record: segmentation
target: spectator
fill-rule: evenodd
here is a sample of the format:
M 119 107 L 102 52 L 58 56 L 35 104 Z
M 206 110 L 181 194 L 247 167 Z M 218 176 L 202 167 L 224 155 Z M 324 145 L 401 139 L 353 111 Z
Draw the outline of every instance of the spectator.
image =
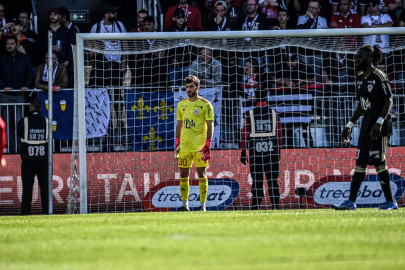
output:
M 331 134 L 330 139 L 331 142 L 330 147 L 342 147 L 341 131 L 343 127 L 348 120 L 346 111 L 350 109 L 347 103 L 341 102 L 343 100 L 338 96 L 346 96 L 351 94 L 355 95 L 355 80 L 356 76 L 354 55 L 343 52 L 347 50 L 346 39 L 342 37 L 337 40 L 331 52 L 325 52 L 323 58 L 323 74 L 325 86 L 324 89 L 331 91 L 331 97 L 327 105 L 323 106 L 328 108 L 325 112 L 325 116 L 331 116 L 326 118 L 329 123 L 327 126 L 328 131 L 327 134 Z
M 26 53 L 22 44 L 27 38 L 26 37 L 21 31 L 22 27 L 22 24 L 20 20 L 16 19 L 12 19 L 9 24 L 10 24 L 10 31 L 9 35 L 13 35 L 17 37 L 17 48 L 20 52 L 25 53 Z
M 350 0 L 340 0 L 339 5 L 339 12 L 337 12 L 332 15 L 330 26 L 332 28 L 360 28 L 361 24 L 360 23 L 361 18 L 360 17 L 357 13 L 353 13 L 350 8 L 351 3 Z M 354 49 L 357 47 L 357 38 L 354 36 L 348 36 L 347 38 L 346 36 L 347 42 L 347 44 L 349 48 Z
M 259 0 L 259 7 L 260 13 L 266 16 L 266 18 L 270 20 L 271 25 L 275 25 L 277 19 L 278 11 L 281 8 L 287 10 L 286 1 L 282 0 Z
M 292 29 L 291 25 L 289 24 L 289 20 L 290 18 L 288 10 L 280 8 L 279 8 L 277 12 L 277 20 L 276 24 L 272 27 L 272 30 L 283 30 Z
M 235 25 L 233 25 L 226 15 L 227 13 L 227 4 L 223 1 L 217 1 L 214 6 L 213 11 L 215 15 L 215 17 L 209 20 L 206 25 L 206 29 L 204 30 L 211 31 L 228 31 L 233 30 L 235 29 Z
M 243 62 L 243 70 L 242 74 L 238 80 L 239 84 L 239 95 L 246 99 L 255 100 L 258 95 L 257 91 L 259 91 L 260 87 L 260 83 L 259 64 L 257 60 L 253 58 L 248 58 Z
M 187 24 L 187 26 L 190 30 L 195 31 L 202 31 L 202 19 L 201 14 L 199 9 L 193 6 L 189 5 L 187 0 L 178 0 L 179 5 L 174 5 L 168 8 L 168 10 L 165 17 L 164 26 L 164 30 L 166 31 L 170 28 L 172 27 L 173 23 L 172 17 L 173 17 L 174 12 L 177 8 L 181 8 L 184 10 L 185 14 L 185 21 Z
M 231 24 L 235 27 L 237 26 L 240 19 L 242 15 L 240 8 L 236 2 L 242 2 L 242 0 L 236 0 L 238 1 L 230 0 L 224 0 L 224 1 L 227 5 L 227 11 L 226 16 Z
M 320 1 L 318 0 L 310 0 L 308 4 L 308 8 L 305 14 L 298 18 L 297 29 L 324 29 L 328 28 L 327 20 L 319 15 L 319 11 L 321 10 Z M 322 82 L 322 75 L 321 77 L 322 71 L 321 69 L 322 65 L 322 58 L 321 54 L 317 51 L 310 49 L 302 49 L 299 51 L 300 55 L 300 60 L 306 62 L 306 64 L 312 66 L 315 71 L 316 76 L 318 82 Z
M 351 10 L 351 1 L 349 0 L 340 0 L 339 3 L 339 11 L 333 14 L 331 20 L 330 27 L 333 28 L 360 28 L 361 24 L 360 23 L 360 17 L 357 13 L 353 13 Z
M 402 0 L 380 0 L 380 10 L 382 14 L 388 14 L 391 18 L 393 21 L 393 26 L 397 26 L 399 25 L 397 15 L 397 10 L 401 10 L 401 9 L 403 6 Z
M 184 80 L 189 74 L 190 73 L 189 66 L 184 64 L 183 59 L 182 57 L 178 55 L 179 56 L 174 56 L 170 58 L 169 63 L 169 69 L 168 69 L 170 81 L 171 81 L 171 85 L 174 86 L 178 87 L 183 85 L 184 81 Z
M 358 8 L 358 0 L 349 0 L 349 4 L 348 7 L 351 13 L 357 13 Z M 331 3 L 332 12 L 332 16 L 339 11 L 340 7 L 340 1 L 334 0 L 333 0 L 329 3 Z
M 33 81 L 32 67 L 29 56 L 18 51 L 17 48 L 17 39 L 14 35 L 5 37 L 6 53 L 0 55 L 0 88 L 4 91 L 0 95 L 0 103 L 6 103 L 10 104 L 17 103 L 25 103 L 25 94 L 30 87 L 32 87 Z M 1 106 L 1 116 L 7 124 L 8 144 L 9 153 L 16 153 L 16 139 L 15 135 L 16 125 L 16 119 L 22 118 L 22 106 L 12 106 Z M 19 90 L 19 92 L 12 92 L 12 90 Z
M 104 59 L 105 63 L 100 63 L 104 65 L 104 69 L 108 72 L 105 74 L 98 74 L 97 77 L 106 78 L 104 85 L 105 86 L 113 85 L 116 86 L 120 85 L 122 73 L 125 71 L 127 65 L 125 56 L 123 57 L 119 54 L 110 54 L 107 52 L 121 51 L 122 47 L 126 45 L 125 41 L 115 40 L 107 40 L 103 41 L 104 45 L 104 49 L 107 53 L 104 54 Z M 117 14 L 118 8 L 107 4 L 103 6 L 103 11 L 104 15 L 101 21 L 93 25 L 90 31 L 92 33 L 126 33 L 126 30 L 122 22 L 117 20 Z
M 196 60 L 192 62 L 190 70 L 190 75 L 197 76 L 200 80 L 202 85 L 208 85 L 212 86 L 217 84 L 221 84 L 222 71 L 222 67 L 220 62 L 212 57 L 212 50 L 207 48 L 200 49 L 200 55 Z
M 328 26 L 332 13 L 332 12 L 330 0 L 317 0 L 319 4 L 319 6 L 323 9 L 319 8 L 318 12 L 319 14 L 317 15 L 321 16 L 326 19 L 328 23 L 327 24 Z M 305 15 L 308 10 L 311 0 L 299 0 L 297 4 L 298 9 L 301 15 Z
M 361 26 L 364 28 L 373 28 L 388 27 L 392 27 L 393 23 L 391 17 L 387 14 L 381 14 L 379 8 L 379 4 L 380 4 L 379 0 L 367 0 L 367 15 L 362 17 L 361 18 Z M 376 45 L 380 48 L 383 53 L 388 53 L 389 43 L 389 35 L 369 35 L 364 37 L 363 45 Z
M 285 91 L 291 88 L 290 92 L 295 93 L 295 90 L 301 87 L 306 87 L 307 83 L 312 83 L 316 80 L 313 69 L 309 66 L 308 66 L 303 62 L 301 62 L 296 54 L 290 54 L 284 58 L 283 63 L 279 63 L 276 67 L 275 82 L 280 86 L 286 87 Z M 294 130 L 297 124 L 302 127 L 303 131 L 303 136 L 307 147 L 313 147 L 313 140 L 308 128 L 308 123 L 304 122 L 296 123 L 294 122 L 286 124 L 286 135 L 287 145 L 291 147 L 294 145 Z M 302 93 L 300 89 L 300 93 Z
M 258 13 L 258 0 L 247 0 L 247 14 L 244 19 L 240 21 L 240 24 L 238 28 L 244 31 L 263 30 L 268 30 L 270 25 L 268 19 L 263 15 Z M 247 40 L 248 41 L 251 39 Z
M 7 23 L 5 17 L 5 9 L 3 5 L 4 4 L 0 4 L 0 29 L 4 29 L 3 28 Z M 10 30 L 9 28 L 5 28 L 1 34 L 7 34 Z
M 80 29 L 76 25 L 71 22 L 70 17 L 70 11 L 65 7 L 61 7 L 59 8 L 60 14 L 60 23 L 66 27 L 68 29 L 71 36 L 71 43 L 74 45 L 76 45 L 76 34 L 79 33 L 80 33 Z
M 21 215 L 30 215 L 31 213 L 32 195 L 34 183 L 34 179 L 36 176 L 40 188 L 42 211 L 43 214 L 49 214 L 48 203 L 48 165 L 48 120 L 40 114 L 42 106 L 41 101 L 37 99 L 33 99 L 30 103 L 29 109 L 31 114 L 30 116 L 23 118 L 18 122 L 18 136 L 21 137 L 21 149 L 20 154 L 22 162 L 21 165 L 21 177 L 23 187 L 21 209 Z
M 48 48 L 48 31 L 51 31 L 53 36 L 53 43 L 52 50 L 56 52 L 59 60 L 61 64 L 67 67 L 72 60 L 73 59 L 72 54 L 72 50 L 71 45 L 72 43 L 71 36 L 68 29 L 59 22 L 61 17 L 59 8 L 54 7 L 49 10 L 49 19 L 50 23 L 46 29 L 40 32 L 40 42 L 43 48 Z M 45 50 L 42 54 L 45 55 Z
M 297 29 L 324 29 L 328 28 L 327 20 L 323 17 L 319 16 L 319 12 L 321 9 L 320 2 L 317 0 L 310 0 L 308 6 L 306 13 L 298 18 L 297 27 Z
M 21 32 L 32 42 L 33 42 L 37 41 L 38 37 L 35 31 L 31 30 L 30 29 L 30 20 L 28 12 L 22 11 L 21 13 L 20 11 L 18 18 L 21 22 L 22 24 L 22 28 Z
M 148 11 L 144 9 L 142 9 L 138 11 L 137 16 L 137 23 L 136 27 L 133 28 L 128 31 L 130 32 L 143 32 L 144 30 L 144 18 L 148 16 Z
M 173 24 L 168 30 L 168 32 L 184 32 L 189 31 L 189 30 L 185 21 L 185 13 L 183 9 L 182 8 L 178 8 L 174 11 L 173 16 L 173 18 L 172 19 L 174 23 Z
M 66 67 L 58 63 L 58 59 L 56 54 L 52 52 L 52 58 L 53 70 L 52 74 L 53 88 L 52 90 L 55 92 L 60 92 L 64 88 L 68 87 L 68 75 Z M 48 91 L 48 83 L 50 75 L 48 71 L 48 52 L 45 57 L 45 63 L 39 65 L 37 71 L 35 81 L 35 87 L 44 91 Z

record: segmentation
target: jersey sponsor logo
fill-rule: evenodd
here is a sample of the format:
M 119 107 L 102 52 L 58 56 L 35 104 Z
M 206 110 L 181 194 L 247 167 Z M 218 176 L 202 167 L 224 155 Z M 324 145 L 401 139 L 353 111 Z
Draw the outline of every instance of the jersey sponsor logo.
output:
M 195 123 L 194 120 L 192 120 L 190 121 L 189 119 L 185 118 L 184 122 L 183 120 L 185 127 L 185 128 L 189 129 L 195 127 Z
M 371 104 L 368 98 L 366 100 L 364 97 L 360 97 L 360 99 L 362 110 L 367 111 L 365 110 L 371 109 Z
M 145 196 L 143 203 L 144 209 L 151 211 L 175 211 L 182 206 L 182 202 L 180 193 L 179 182 L 181 180 L 166 180 L 168 181 L 162 182 L 151 189 Z M 206 204 L 207 210 L 224 210 L 235 201 L 239 194 L 240 189 L 239 187 L 239 183 L 232 179 L 225 178 L 221 179 L 208 179 L 208 190 Z M 199 185 L 199 180 L 190 180 L 189 203 L 191 210 L 197 210 L 200 204 Z
M 349 199 L 351 180 L 351 176 L 347 175 L 348 176 L 327 176 L 321 179 L 312 186 L 307 195 L 311 198 L 318 207 L 328 207 L 333 204 L 340 204 L 345 200 Z M 380 184 L 378 175 L 368 175 L 363 182 L 357 195 L 356 203 L 359 208 L 377 207 L 386 201 L 385 197 Z M 390 183 L 393 196 L 396 201 L 400 200 L 405 192 L 405 181 L 401 176 L 394 174 L 390 174 Z

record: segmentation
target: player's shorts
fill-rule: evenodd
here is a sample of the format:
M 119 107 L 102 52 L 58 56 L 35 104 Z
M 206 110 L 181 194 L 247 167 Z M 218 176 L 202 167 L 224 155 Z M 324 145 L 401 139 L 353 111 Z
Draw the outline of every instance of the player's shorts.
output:
M 377 138 L 376 140 L 372 140 L 369 136 L 366 137 L 360 136 L 358 142 L 356 165 L 365 165 L 363 164 L 372 165 L 379 165 L 385 162 L 387 152 L 388 148 L 389 136 L 385 136 Z
M 184 152 L 180 151 L 178 157 L 178 166 L 181 168 L 191 168 L 194 160 L 194 162 L 196 167 L 206 167 L 209 165 L 208 161 L 205 161 L 201 160 L 202 152 L 201 153 L 195 152 Z

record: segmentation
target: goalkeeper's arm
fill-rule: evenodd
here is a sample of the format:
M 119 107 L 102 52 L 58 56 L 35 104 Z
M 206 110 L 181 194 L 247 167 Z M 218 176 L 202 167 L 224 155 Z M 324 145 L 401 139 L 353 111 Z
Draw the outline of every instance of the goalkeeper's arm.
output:
M 177 121 L 176 130 L 176 136 L 175 153 L 175 158 L 179 157 L 178 156 L 178 154 L 180 150 L 180 143 L 181 133 L 183 125 L 183 122 L 180 120 Z
M 207 125 L 207 132 L 206 141 L 203 147 L 199 152 L 202 152 L 202 156 L 201 159 L 205 161 L 209 160 L 210 158 L 210 154 L 211 142 L 213 134 L 213 122 L 212 120 L 208 120 L 206 121 Z
M 360 103 L 359 103 L 352 117 L 348 123 L 343 131 L 342 135 L 342 139 L 345 143 L 350 141 L 350 135 L 352 127 L 357 121 L 363 113 L 363 111 Z

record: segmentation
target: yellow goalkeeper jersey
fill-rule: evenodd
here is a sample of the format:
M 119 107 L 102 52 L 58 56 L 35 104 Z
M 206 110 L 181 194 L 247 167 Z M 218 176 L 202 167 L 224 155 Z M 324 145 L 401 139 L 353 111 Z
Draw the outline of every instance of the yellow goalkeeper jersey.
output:
M 207 132 L 207 125 L 205 121 L 214 120 L 213 107 L 211 103 L 207 100 L 200 97 L 196 102 L 190 102 L 187 98 L 182 100 L 178 103 L 177 110 L 177 121 L 182 121 L 183 125 L 180 138 L 181 138 L 180 150 L 183 152 L 196 152 L 200 150 L 204 146 L 206 138 Z

